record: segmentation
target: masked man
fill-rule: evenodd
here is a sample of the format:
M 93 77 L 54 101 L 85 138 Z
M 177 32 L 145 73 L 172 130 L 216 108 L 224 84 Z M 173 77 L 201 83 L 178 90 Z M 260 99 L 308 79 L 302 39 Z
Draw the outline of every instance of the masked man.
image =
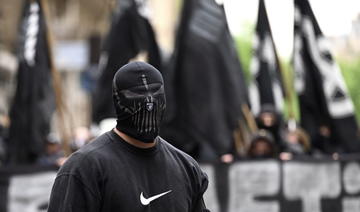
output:
M 48 212 L 108 212 L 112 211 L 131 212 L 145 211 L 150 212 L 196 212 L 209 211 L 204 207 L 203 196 L 208 184 L 207 176 L 201 170 L 198 164 L 189 156 L 169 144 L 159 136 L 159 127 L 166 105 L 162 74 L 157 69 L 147 63 L 139 62 L 132 62 L 119 69 L 115 75 L 113 82 L 113 98 L 117 116 L 117 124 L 114 129 L 100 136 L 73 154 L 62 167 L 59 171 L 52 190 Z

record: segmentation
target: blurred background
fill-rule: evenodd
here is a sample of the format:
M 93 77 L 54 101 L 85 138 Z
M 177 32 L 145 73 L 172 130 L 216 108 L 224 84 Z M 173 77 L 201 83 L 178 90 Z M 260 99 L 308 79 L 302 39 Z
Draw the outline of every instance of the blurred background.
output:
M 360 173 L 360 133 L 358 125 L 360 120 L 360 3 L 356 0 L 246 0 L 174 0 L 170 1 L 150 0 L 11 0 L 0 0 L 0 193 L 0 211 L 40 211 L 45 209 L 54 174 L 71 153 L 90 142 L 95 137 L 113 128 L 115 115 L 112 104 L 111 83 L 116 70 L 130 61 L 137 60 L 147 61 L 159 69 L 164 76 L 167 99 L 167 110 L 160 135 L 199 161 L 212 180 L 205 200 L 213 211 L 360 211 L 360 183 L 356 176 Z M 21 194 L 23 187 L 13 187 L 29 183 L 33 189 L 43 188 L 32 206 L 17 201 L 32 195 Z M 42 185 L 35 184 L 40 178 L 44 179 Z

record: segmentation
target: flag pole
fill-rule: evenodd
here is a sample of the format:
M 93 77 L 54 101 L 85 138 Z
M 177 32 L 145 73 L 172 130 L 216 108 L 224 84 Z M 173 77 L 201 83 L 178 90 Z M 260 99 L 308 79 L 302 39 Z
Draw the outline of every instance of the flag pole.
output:
M 276 50 L 275 52 L 276 56 L 276 60 L 277 60 L 280 73 L 281 77 L 283 81 L 284 88 L 285 94 L 285 98 L 287 101 L 287 107 L 288 117 L 288 121 L 292 123 L 296 123 L 295 111 L 294 110 L 295 104 L 291 94 L 291 90 L 290 84 L 294 84 L 292 83 L 291 83 L 287 80 L 286 75 L 281 63 L 280 62 L 278 56 L 277 58 Z M 275 47 L 276 47 L 274 41 L 272 41 L 274 46 Z
M 270 31 L 271 41 L 274 47 L 275 58 L 278 65 L 280 75 L 283 82 L 284 88 L 285 98 L 287 101 L 287 111 L 289 116 L 289 120 L 295 120 L 295 116 L 294 107 L 295 105 L 292 98 L 291 97 L 290 87 L 288 82 L 286 79 L 284 69 L 283 70 L 282 65 L 280 62 L 277 52 L 276 44 L 275 43 L 273 37 L 271 24 L 269 18 L 269 25 Z M 264 3 L 265 5 L 265 0 Z
M 294 121 L 295 119 L 295 114 L 294 107 L 295 105 L 293 99 L 291 95 L 291 91 L 290 86 L 286 79 L 284 69 L 282 68 L 282 64 L 281 64 L 277 53 L 277 49 L 274 41 L 273 36 L 271 24 L 268 14 L 267 15 L 266 3 L 267 2 L 263 1 L 265 9 L 265 10 L 269 24 L 269 34 L 271 38 L 271 42 L 274 48 L 275 59 L 278 66 L 281 79 L 283 83 L 282 82 L 284 93 L 285 99 L 287 103 L 286 105 L 287 107 L 288 117 L 289 121 Z
M 255 119 L 247 104 L 242 104 L 241 107 L 242 114 L 243 118 L 241 118 L 238 122 L 238 127 L 233 131 L 233 135 L 235 146 L 236 151 L 238 155 L 241 155 L 246 154 L 246 151 L 249 145 L 249 134 L 250 132 L 250 136 L 258 131 L 258 127 L 256 123 Z M 247 127 L 243 126 L 246 125 Z
M 293 99 L 291 95 L 291 89 L 289 84 L 290 84 L 287 79 L 286 76 L 284 69 L 283 69 L 278 57 L 276 51 L 275 51 L 277 63 L 278 63 L 279 70 L 281 77 L 283 81 L 284 89 L 285 93 L 285 97 L 287 101 L 287 108 L 289 117 L 289 121 L 291 120 L 295 120 L 295 116 L 294 107 L 295 105 Z M 276 46 L 273 40 L 272 41 L 275 48 L 276 48 Z
M 291 96 L 290 87 L 289 83 L 286 78 L 285 75 L 286 77 L 283 67 L 282 69 L 282 65 L 280 62 L 277 52 L 276 44 L 275 44 L 272 33 L 270 20 L 269 19 L 271 41 L 274 48 L 275 59 L 278 65 L 280 75 L 283 82 L 285 98 L 287 101 L 287 110 L 289 118 L 288 117 L 289 121 L 291 121 L 295 120 L 295 116 L 294 107 L 295 105 L 293 100 Z
M 53 81 L 53 85 L 55 94 L 56 108 L 59 120 L 59 128 L 60 134 L 62 138 L 62 146 L 65 156 L 69 156 L 71 154 L 71 150 L 69 142 L 70 140 L 70 136 L 67 132 L 65 121 L 65 107 L 64 102 L 62 98 L 62 91 L 60 75 L 56 69 L 54 60 L 53 51 L 53 38 L 49 29 L 47 21 L 49 18 L 49 9 L 47 0 L 39 0 L 40 5 L 43 11 L 45 27 L 46 41 L 48 48 L 49 61 L 51 73 Z
M 236 153 L 240 156 L 246 155 L 246 152 L 249 146 L 250 140 L 250 133 L 249 127 L 246 120 L 242 119 L 245 117 L 242 117 L 238 122 L 238 126 L 233 132 L 233 139 L 234 137 L 235 147 Z
M 256 123 L 255 118 L 250 110 L 248 105 L 246 104 L 242 104 L 241 109 L 242 109 L 242 113 L 244 114 L 246 121 L 250 129 L 251 133 L 254 133 L 258 131 L 258 127 Z

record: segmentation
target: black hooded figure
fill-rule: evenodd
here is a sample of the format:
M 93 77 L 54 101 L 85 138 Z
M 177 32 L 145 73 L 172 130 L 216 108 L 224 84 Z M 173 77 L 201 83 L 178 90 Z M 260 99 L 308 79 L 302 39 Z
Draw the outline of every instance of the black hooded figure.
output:
M 273 105 L 269 104 L 264 104 L 261 108 L 261 110 L 259 114 L 256 119 L 257 124 L 259 128 L 259 129 L 263 129 L 268 131 L 269 132 L 270 132 L 274 139 L 275 143 L 279 149 L 282 149 L 282 140 L 280 134 L 284 126 L 283 120 L 281 115 L 277 112 L 275 107 Z

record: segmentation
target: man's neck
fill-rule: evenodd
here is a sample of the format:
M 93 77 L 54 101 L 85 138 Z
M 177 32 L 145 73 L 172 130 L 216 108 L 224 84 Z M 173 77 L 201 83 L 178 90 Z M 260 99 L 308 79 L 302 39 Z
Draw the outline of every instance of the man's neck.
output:
M 154 147 L 156 144 L 155 139 L 154 141 L 150 143 L 146 143 L 138 140 L 129 136 L 115 128 L 112 130 L 125 141 L 130 144 L 136 147 L 145 149 L 148 148 Z

